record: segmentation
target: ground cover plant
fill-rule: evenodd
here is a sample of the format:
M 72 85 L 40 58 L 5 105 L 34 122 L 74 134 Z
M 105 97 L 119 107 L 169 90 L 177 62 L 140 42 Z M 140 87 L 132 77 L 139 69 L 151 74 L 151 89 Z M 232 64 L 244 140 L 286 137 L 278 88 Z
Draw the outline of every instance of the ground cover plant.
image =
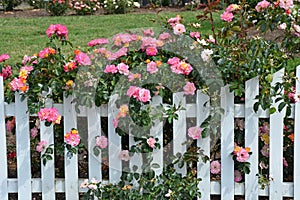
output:
M 243 102 L 244 92 L 244 81 L 259 75 L 261 86 L 254 109 L 269 109 L 270 113 L 287 108 L 287 115 L 289 115 L 291 104 L 299 102 L 300 94 L 294 89 L 295 81 L 295 66 L 288 64 L 288 60 L 299 53 L 299 13 L 294 11 L 290 2 L 282 1 L 272 3 L 262 0 L 255 8 L 250 10 L 245 2 L 239 5 L 231 3 L 220 16 L 223 21 L 221 29 L 215 27 L 215 20 L 211 14 L 216 11 L 217 2 L 209 4 L 202 14 L 196 15 L 197 19 L 209 21 L 213 28 L 208 34 L 203 33 L 198 23 L 185 24 L 185 19 L 178 15 L 171 18 L 163 18 L 161 25 L 165 26 L 164 32 L 155 33 L 155 29 L 144 28 L 142 32 L 134 31 L 116 34 L 110 39 L 101 36 L 88 41 L 88 48 L 72 46 L 68 28 L 60 24 L 52 24 L 45 30 L 50 42 L 35 55 L 24 57 L 22 62 L 15 65 L 14 74 L 6 63 L 9 57 L 6 53 L 1 55 L 2 72 L 6 82 L 6 101 L 12 101 L 15 90 L 28 98 L 30 112 L 38 114 L 39 120 L 48 125 L 57 127 L 61 119 L 58 112 L 44 108 L 44 97 L 40 95 L 44 90 L 56 102 L 62 102 L 63 93 L 75 95 L 74 104 L 90 106 L 94 101 L 97 106 L 107 102 L 113 94 L 124 97 L 116 100 L 118 113 L 112 122 L 119 136 L 125 136 L 130 126 L 136 145 L 124 146 L 118 157 L 126 163 L 136 153 L 143 153 L 142 173 L 138 173 L 136 167 L 124 171 L 119 184 L 103 186 L 96 180 L 84 181 L 81 186 L 89 189 L 84 198 L 93 199 L 94 195 L 110 198 L 121 196 L 131 199 L 150 198 L 170 199 L 175 198 L 192 199 L 199 194 L 197 184 L 200 180 L 195 178 L 194 163 L 201 160 L 207 162 L 207 157 L 201 153 L 201 148 L 189 148 L 185 154 L 176 156 L 172 165 L 164 166 L 164 173 L 156 177 L 152 168 L 157 167 L 156 163 L 152 163 L 152 153 L 157 148 L 161 148 L 157 138 L 151 136 L 148 131 L 155 119 L 162 119 L 165 115 L 170 122 L 178 117 L 177 112 L 183 108 L 179 105 L 174 105 L 167 108 L 158 107 L 153 114 L 153 108 L 149 103 L 154 96 L 158 95 L 171 104 L 171 96 L 174 91 L 183 91 L 186 96 L 193 95 L 197 89 L 212 97 L 216 94 L 199 74 L 198 64 L 219 71 L 224 84 L 229 84 L 236 97 L 236 102 Z M 244 128 L 243 121 L 236 119 L 235 147 L 232 151 L 232 156 L 235 163 L 235 182 L 242 182 L 246 174 L 250 173 L 248 159 L 251 155 L 251 147 L 244 147 L 243 135 Z M 271 179 L 268 175 L 268 142 L 269 135 L 268 122 L 260 122 L 260 136 L 261 158 L 259 178 L 262 187 L 266 187 Z M 217 134 L 219 128 L 213 121 L 220 118 L 221 110 L 216 113 L 212 113 L 202 125 L 188 128 L 189 145 L 209 134 Z M 60 140 L 55 148 L 67 149 L 71 158 L 81 147 L 80 134 L 75 128 L 66 133 L 58 133 L 64 136 L 64 140 Z M 285 119 L 285 157 L 283 161 L 287 174 L 291 173 L 291 159 L 290 154 L 293 143 L 293 122 Z M 285 31 L 280 41 L 268 41 L 260 37 L 248 35 L 247 31 L 256 25 L 262 33 L 277 28 Z M 48 146 L 47 141 L 38 141 L 36 150 L 42 153 L 42 158 L 51 159 L 53 145 Z M 272 74 L 283 67 L 287 68 L 282 82 L 271 88 Z M 189 168 L 189 173 L 183 177 L 173 170 L 174 165 L 181 167 L 185 162 Z M 213 158 L 211 162 L 212 174 L 220 174 L 220 158 Z M 107 147 L 107 138 L 98 136 L 95 153 Z M 281 95 L 277 100 L 281 103 L 278 108 L 272 107 L 270 98 Z M 173 79 L 178 80 L 172 87 L 164 88 Z M 148 82 L 152 76 L 160 76 L 155 82 Z M 189 49 L 189 54 L 185 54 L 181 49 Z M 134 120 L 136 127 L 132 124 L 128 117 Z M 188 187 L 182 186 L 184 182 L 189 182 Z M 276 16 L 270 20 L 265 16 Z M 118 87 L 116 83 L 121 83 L 122 87 Z M 74 84 L 75 78 L 77 82 L 83 84 Z M 95 92 L 94 98 L 89 94 Z M 286 92 L 281 94 L 282 89 Z

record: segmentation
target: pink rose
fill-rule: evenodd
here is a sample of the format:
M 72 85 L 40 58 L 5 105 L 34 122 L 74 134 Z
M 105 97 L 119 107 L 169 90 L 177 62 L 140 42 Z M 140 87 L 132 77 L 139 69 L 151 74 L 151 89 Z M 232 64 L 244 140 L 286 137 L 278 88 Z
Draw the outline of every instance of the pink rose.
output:
M 156 62 L 152 61 L 151 62 L 147 64 L 147 71 L 151 74 L 156 73 L 158 70 Z
M 151 137 L 147 139 L 147 144 L 150 146 L 148 147 L 155 148 L 155 146 L 156 140 L 153 138 Z
M 242 175 L 240 171 L 239 170 L 235 170 L 234 173 L 234 181 L 236 182 L 240 182 L 242 179 Z
M 196 88 L 194 84 L 194 83 L 191 82 L 187 82 L 183 89 L 184 89 L 184 94 L 187 95 L 194 95 L 195 94 Z
M 146 55 L 151 56 L 155 56 L 156 55 L 158 51 L 156 47 L 152 46 L 150 46 L 146 48 Z
M 139 90 L 138 99 L 138 100 L 145 103 L 146 102 L 150 101 L 151 97 L 150 95 L 150 91 L 147 89 L 142 88 Z
M 92 64 L 92 63 L 88 55 L 80 51 L 75 57 L 75 59 L 78 63 L 80 65 L 87 66 Z
M 182 24 L 179 23 L 177 24 L 173 27 L 174 33 L 176 35 L 180 35 L 186 32 L 185 26 Z
M 231 12 L 223 12 L 225 13 L 221 14 L 221 20 L 228 22 L 231 22 L 234 16 L 233 15 Z
M 92 46 L 90 47 L 104 44 L 108 44 L 109 43 L 108 39 L 104 38 L 97 38 L 99 39 L 95 39 L 88 42 L 88 46 Z
M 108 144 L 108 139 L 104 136 L 100 136 L 96 138 L 96 146 L 97 146 L 102 149 L 106 148 Z
M 127 150 L 122 150 L 119 154 L 119 158 L 124 161 L 129 161 L 130 160 L 129 151 Z
M 194 126 L 196 127 L 190 127 L 188 130 L 188 136 L 192 138 L 193 139 L 199 139 L 201 138 L 202 130 L 200 127 Z
M 7 54 L 3 54 L 1 55 L 0 56 L 0 63 L 4 61 L 9 59 L 11 57 Z
M 116 66 L 114 65 L 107 65 L 104 71 L 106 73 L 113 73 L 113 74 L 118 72 L 118 70 Z
M 210 172 L 213 174 L 219 174 L 221 170 L 221 163 L 220 165 L 219 161 L 212 161 L 210 167 Z
M 237 155 L 237 161 L 240 162 L 246 162 L 248 160 L 249 156 L 249 153 L 245 150 L 247 149 L 242 148 L 237 152 L 236 157 Z
M 120 74 L 129 75 L 129 66 L 123 63 L 119 63 L 117 66 L 117 68 Z
M 36 147 L 36 151 L 40 153 L 41 152 L 44 150 L 47 144 L 47 141 L 45 140 L 41 140 L 43 141 L 40 141 Z

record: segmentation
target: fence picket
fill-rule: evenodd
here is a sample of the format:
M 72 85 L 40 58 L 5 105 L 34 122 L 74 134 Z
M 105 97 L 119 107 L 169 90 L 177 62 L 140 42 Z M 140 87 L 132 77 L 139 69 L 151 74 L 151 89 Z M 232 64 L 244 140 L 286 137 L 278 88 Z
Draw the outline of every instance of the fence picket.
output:
M 100 149 L 100 154 L 98 156 L 94 155 L 94 150 L 96 139 L 96 137 L 102 135 L 101 124 L 100 107 L 96 107 L 94 104 L 91 108 L 87 108 L 87 112 L 88 118 L 87 117 L 88 123 L 88 135 L 87 139 L 88 143 L 88 163 L 88 169 L 89 179 L 95 178 L 98 180 L 102 180 L 102 160 L 101 151 Z
M 161 174 L 163 170 L 163 122 L 161 122 L 158 120 L 157 119 L 154 123 L 154 126 L 151 128 L 150 133 L 154 138 L 158 138 L 158 143 L 160 144 L 161 148 L 159 149 L 155 149 L 153 152 L 153 162 L 151 163 L 155 163 L 159 164 L 160 167 L 154 169 L 156 174 L 157 175 Z M 154 105 L 158 105 L 162 103 L 162 98 L 159 96 L 155 96 L 154 98 L 153 96 L 152 103 Z
M 199 188 L 201 193 L 201 199 L 206 200 L 210 200 L 210 164 L 209 160 L 205 163 L 200 161 L 197 166 L 197 176 L 198 178 L 202 178 L 202 180 L 198 185 Z M 197 106 L 196 123 L 197 126 L 200 126 L 204 120 L 208 117 L 210 109 L 209 108 L 209 96 L 203 94 L 199 91 L 197 91 L 197 97 L 196 102 Z M 197 142 L 197 146 L 204 150 L 204 154 L 210 157 L 210 134 L 208 137 L 199 139 Z
M 183 156 L 183 154 L 186 150 L 186 145 L 183 145 L 183 144 L 186 140 L 186 134 L 184 134 L 186 131 L 186 112 L 185 110 L 181 110 L 179 111 L 178 112 L 178 120 L 174 120 L 173 118 L 173 154 L 176 155 L 177 153 L 181 153 Z M 185 107 L 186 109 L 186 100 L 183 92 L 179 92 L 174 94 L 173 95 L 173 105 L 174 103 L 177 107 L 180 103 L 184 109 Z M 181 168 L 180 168 L 176 165 L 175 164 L 175 168 L 177 172 L 183 174 L 181 175 L 186 175 L 186 165 L 185 165 Z
M 269 145 L 270 153 L 269 161 L 270 163 L 270 175 L 273 179 L 274 180 L 270 182 L 270 194 L 269 192 L 270 199 L 275 200 L 281 200 L 282 198 L 282 192 L 283 170 L 283 121 L 285 114 L 285 109 L 280 112 L 276 111 L 276 113 L 271 114 L 270 117 L 270 147 Z M 282 82 L 282 78 L 284 74 L 284 68 L 273 75 L 273 80 L 271 85 L 273 86 L 278 82 Z M 281 101 L 278 102 L 273 104 L 273 105 L 276 109 Z M 273 102 L 275 99 L 274 97 Z
M 78 158 L 77 154 L 74 154 L 72 158 L 68 158 L 67 155 L 67 150 L 65 150 L 65 193 L 66 199 L 71 200 L 77 200 L 79 199 L 79 195 L 78 193 L 79 189 L 78 180 Z M 71 131 L 72 128 L 77 128 L 77 118 L 74 106 L 71 102 L 72 102 L 72 97 L 68 97 L 68 98 L 64 97 L 64 134 Z
M 234 148 L 234 94 L 229 92 L 229 86 L 221 88 L 221 106 L 224 110 L 224 113 L 222 117 L 221 128 L 221 177 L 222 175 L 221 182 L 221 200 L 234 200 L 234 163 L 231 154 Z
M 108 134 L 109 144 L 108 148 L 109 156 L 109 182 L 112 183 L 117 183 L 120 179 L 122 172 L 122 163 L 119 157 L 119 154 L 121 150 L 121 138 L 115 131 L 113 124 L 114 117 L 118 115 L 117 114 L 118 110 L 117 110 L 115 102 L 117 98 L 117 95 L 115 95 L 110 97 L 110 100 L 108 104 L 108 110 L 110 111 L 108 114 Z
M 245 196 L 246 200 L 258 200 L 258 178 L 256 175 L 258 172 L 259 149 L 258 146 L 258 115 L 253 108 L 256 101 L 255 98 L 259 93 L 259 81 L 258 77 L 257 77 L 250 80 L 246 81 L 245 88 L 245 146 L 251 148 L 252 154 L 249 159 L 250 164 L 250 174 L 245 176 Z
M 1 159 L 0 166 L 0 176 L 0 189 L 1 187 L 0 194 L 0 199 L 7 200 L 8 200 L 8 189 L 7 180 L 8 176 L 7 169 L 7 157 L 6 138 L 6 131 L 5 120 L 5 116 L 4 103 L 5 105 L 4 97 L 3 78 L 4 77 L 0 76 L 0 148 L 0 161 Z
M 52 154 L 53 159 L 47 161 L 46 165 L 43 165 L 42 159 L 41 162 L 41 168 L 42 188 L 42 198 L 44 199 L 51 200 L 55 200 L 55 170 L 54 163 L 55 161 L 54 154 Z M 45 122 L 41 122 L 40 125 L 40 137 L 41 141 L 45 140 L 50 144 L 54 144 L 54 140 L 53 125 L 49 127 L 45 126 Z M 45 106 L 49 108 L 50 107 L 52 106 L 52 102 L 51 99 L 46 99 Z
M 29 121 L 29 114 L 27 108 L 27 99 L 21 101 L 21 96 L 18 92 L 15 95 L 16 110 L 15 108 L 16 122 L 16 143 L 17 165 L 18 187 L 18 199 L 27 200 L 32 200 L 31 183 L 31 167 L 30 144 Z
M 300 193 L 298 189 L 295 188 L 300 188 L 300 170 L 299 172 L 300 166 L 300 134 L 299 136 L 300 130 L 300 102 L 299 102 L 295 104 L 295 106 L 294 131 L 295 135 L 294 133 L 294 200 L 300 200 Z M 297 68 L 296 76 L 297 76 L 296 86 L 296 90 L 299 95 L 300 89 L 300 64 Z

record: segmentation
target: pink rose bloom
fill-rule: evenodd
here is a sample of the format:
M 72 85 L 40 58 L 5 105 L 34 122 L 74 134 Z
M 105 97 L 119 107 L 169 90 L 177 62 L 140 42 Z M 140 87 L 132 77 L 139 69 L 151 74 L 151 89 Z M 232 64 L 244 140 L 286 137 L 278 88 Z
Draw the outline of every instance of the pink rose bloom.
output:
M 143 50 L 147 47 L 149 46 L 156 47 L 158 42 L 157 39 L 150 37 L 143 37 L 142 40 L 141 49 L 143 49 Z
M 177 24 L 173 27 L 174 33 L 176 35 L 180 35 L 186 32 L 185 26 L 182 24 L 179 23 Z
M 193 38 L 197 38 L 195 39 L 200 38 L 200 33 L 198 32 L 190 32 L 190 36 Z
M 195 139 L 200 139 L 201 137 L 202 132 L 202 128 L 195 126 L 194 127 L 190 127 L 188 130 L 188 136 L 191 137 L 191 138 L 197 140 Z
M 36 151 L 40 153 L 41 152 L 44 150 L 47 144 L 47 141 L 45 140 L 41 140 L 43 141 L 40 141 L 36 147 Z
M 300 26 L 295 24 L 292 25 L 292 26 L 295 32 L 293 33 L 298 37 L 300 37 Z
M 193 68 L 192 67 L 190 64 L 185 62 L 186 61 L 181 61 L 179 66 L 180 74 L 189 75 Z
M 243 148 L 241 148 L 240 151 L 238 151 L 236 155 L 237 157 L 237 161 L 240 162 L 246 162 L 249 158 L 249 153 Z
M 12 131 L 15 126 L 15 118 L 11 119 L 13 120 L 8 120 L 6 123 L 6 129 L 8 132 L 12 132 Z
M 289 10 L 293 5 L 293 0 L 280 0 L 279 5 L 280 7 L 286 10 Z
M 30 130 L 31 136 L 33 138 L 35 138 L 37 136 L 38 132 L 38 128 L 36 126 L 34 127 Z
M 265 0 L 264 0 L 260 2 L 258 2 L 258 3 L 255 7 L 255 8 L 257 12 L 261 12 L 265 9 L 270 5 L 270 2 L 269 2 Z
M 88 55 L 80 51 L 75 57 L 75 59 L 78 63 L 80 65 L 87 66 L 92 64 L 92 63 Z
M 287 160 L 286 161 L 285 157 L 283 157 L 283 165 L 284 167 L 288 167 L 289 166 Z
M 151 62 L 147 64 L 147 71 L 151 74 L 156 73 L 158 70 L 156 62 L 152 61 Z
M 239 9 L 241 7 L 239 5 L 235 4 L 231 4 L 224 10 L 227 12 L 232 12 Z
M 0 73 L 0 76 L 4 77 L 3 78 L 3 80 L 5 80 L 11 76 L 12 75 L 12 71 L 11 66 L 7 66 L 2 68 L 2 73 Z
M 150 95 L 150 91 L 147 89 L 142 88 L 139 90 L 138 99 L 138 100 L 145 103 L 146 102 L 150 101 L 151 97 Z
M 12 91 L 16 91 L 25 86 L 25 85 L 22 80 L 18 78 L 14 78 L 9 84 L 9 86 Z
M 7 60 L 11 57 L 7 54 L 4 54 L 0 55 L 0 63 L 5 61 L 6 60 Z
M 46 31 L 46 33 L 49 39 L 53 34 L 55 34 L 60 38 L 65 37 L 63 38 L 68 39 L 68 31 L 66 27 L 66 26 L 59 24 L 51 24 Z
M 117 52 L 114 53 L 111 53 L 108 59 L 109 60 L 115 60 L 122 56 L 126 56 L 127 54 L 128 49 L 124 47 L 120 48 Z
M 113 74 L 118 72 L 118 70 L 116 66 L 114 65 L 107 65 L 104 71 L 106 73 L 113 73 Z
M 146 36 L 154 36 L 154 31 L 151 29 L 145 29 L 147 30 L 143 30 L 143 35 Z
M 156 140 L 153 138 L 151 137 L 147 139 L 147 144 L 150 146 L 148 147 L 155 148 L 155 146 Z
M 178 57 L 175 57 L 168 59 L 167 64 L 171 65 L 175 65 L 180 63 L 180 59 Z
M 57 124 L 61 123 L 60 122 L 61 117 L 58 112 L 56 108 L 43 108 L 38 112 L 38 116 L 41 121 L 47 120 L 45 121 L 50 122 Z
M 215 160 L 216 161 L 212 161 L 210 167 L 210 172 L 213 174 L 219 174 L 221 170 L 221 163 L 220 165 L 219 161 Z
M 107 147 L 108 143 L 108 139 L 104 136 L 100 136 L 96 138 L 96 146 L 97 146 L 101 149 L 103 149 Z
M 117 68 L 120 74 L 129 75 L 129 66 L 123 63 L 119 63 L 117 66 Z
M 156 55 L 158 51 L 156 47 L 152 46 L 150 46 L 146 48 L 146 55 L 151 56 L 155 56 Z
M 189 82 L 187 82 L 183 89 L 184 90 L 184 94 L 187 95 L 194 95 L 196 90 L 196 88 L 194 84 L 195 83 Z
M 138 97 L 140 88 L 139 88 L 135 86 L 130 86 L 129 89 L 128 89 L 126 94 L 127 96 L 137 98 Z
M 127 150 L 122 150 L 119 154 L 119 158 L 124 161 L 129 161 L 130 160 L 129 151 Z
M 231 12 L 223 12 L 225 13 L 221 14 L 221 20 L 228 22 L 231 22 L 234 16 L 233 15 Z
M 167 33 L 163 33 L 159 35 L 159 40 L 165 40 L 171 37 L 171 35 L 170 34 L 166 32 Z
M 287 26 L 286 23 L 283 23 L 281 24 L 277 27 L 281 30 L 285 30 Z
M 109 43 L 108 39 L 104 38 L 99 38 L 97 39 L 96 39 L 89 41 L 87 45 L 91 47 L 94 46 L 100 45 L 107 44 Z
M 129 82 L 133 81 L 135 79 L 141 79 L 141 74 L 137 73 L 133 74 L 132 73 L 128 75 L 128 78 Z
M 242 175 L 240 171 L 238 170 L 234 170 L 234 181 L 236 182 L 240 182 L 242 179 Z
M 262 151 L 260 151 L 263 156 L 268 157 L 269 157 L 269 145 L 264 145 L 261 150 Z
M 77 147 L 75 146 L 79 145 L 80 141 L 80 135 L 78 134 L 68 133 L 63 137 L 65 138 L 65 142 L 73 147 Z
M 176 24 L 180 22 L 181 17 L 178 15 L 174 18 L 170 18 L 168 21 L 168 22 L 172 27 Z

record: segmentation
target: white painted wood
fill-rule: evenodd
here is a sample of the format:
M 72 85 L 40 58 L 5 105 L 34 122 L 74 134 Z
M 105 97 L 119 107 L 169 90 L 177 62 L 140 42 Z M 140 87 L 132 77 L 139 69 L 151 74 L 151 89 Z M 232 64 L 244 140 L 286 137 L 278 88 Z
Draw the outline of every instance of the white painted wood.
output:
M 300 144 L 300 134 L 299 136 L 300 130 L 300 102 L 297 102 L 295 105 L 295 114 L 294 123 L 295 121 L 294 128 L 294 172 L 294 200 L 300 200 L 300 194 L 299 190 L 300 186 Z M 300 64 L 297 68 L 296 77 L 297 75 L 296 87 L 296 91 L 299 95 L 300 93 Z
M 71 159 L 67 157 L 67 150 L 65 150 L 65 195 L 67 200 L 77 200 L 79 199 L 78 188 L 79 190 L 78 179 L 78 157 L 75 153 Z M 71 131 L 72 127 L 77 129 L 77 121 L 76 112 L 74 106 L 75 105 L 71 103 L 73 98 L 69 96 L 68 98 L 64 97 L 64 134 Z
M 205 164 L 200 158 L 200 160 L 197 166 L 197 176 L 198 178 L 202 178 L 202 180 L 198 185 L 199 188 L 201 192 L 201 199 L 206 200 L 210 200 L 210 163 L 209 159 Z M 209 100 L 210 100 L 209 96 L 203 94 L 199 91 L 197 91 L 197 97 L 196 102 L 197 106 L 196 113 L 197 111 L 196 125 L 199 127 L 208 116 L 210 111 L 210 107 Z M 210 136 L 207 136 L 209 137 L 199 139 L 197 142 L 197 146 L 204 150 L 204 154 L 210 157 Z
M 110 100 L 108 104 L 108 111 L 109 109 L 108 117 L 108 136 L 109 142 L 108 146 L 109 158 L 109 179 L 110 183 L 116 183 L 119 181 L 122 174 L 122 162 L 119 157 L 119 153 L 121 152 L 121 138 L 115 131 L 115 129 L 113 125 L 113 119 L 117 116 L 118 110 L 116 107 L 115 100 L 116 102 L 118 95 L 110 96 Z
M 184 141 L 185 143 L 187 139 L 186 133 L 185 135 L 187 129 L 186 122 L 186 112 L 185 110 L 177 111 L 178 115 L 178 120 L 173 120 L 173 154 L 176 155 L 177 153 L 181 153 L 183 155 L 184 152 L 186 152 L 186 145 L 183 145 Z M 174 93 L 173 96 L 173 104 L 177 107 L 181 102 L 182 107 L 185 108 L 186 106 L 186 100 L 183 92 L 178 92 L 180 93 Z M 183 174 L 181 175 L 186 175 L 186 164 L 181 168 L 179 168 L 178 165 L 174 165 L 177 172 Z
M 3 78 L 4 77 L 0 76 L 0 148 L 0 161 L 1 159 L 0 166 L 0 189 L 1 187 L 0 194 L 0 199 L 7 200 L 8 200 L 8 189 L 7 180 L 8 176 L 7 169 L 7 161 L 6 134 L 5 114 L 5 112 L 4 107 L 5 109 L 4 102 L 4 95 Z
M 224 115 L 222 116 L 221 129 L 221 186 L 221 200 L 234 200 L 234 163 L 231 154 L 234 148 L 234 94 L 229 92 L 229 86 L 221 88 L 221 106 L 224 110 Z
M 163 170 L 163 122 L 157 120 L 154 122 L 154 126 L 151 128 L 150 133 L 154 138 L 158 138 L 158 143 L 160 144 L 161 148 L 159 149 L 154 149 L 153 154 L 153 162 L 151 163 L 155 163 L 159 164 L 160 168 L 155 168 L 154 170 L 156 174 L 157 175 L 161 174 Z M 155 96 L 152 98 L 152 102 L 151 102 L 153 106 L 158 105 L 160 105 L 162 102 L 162 98 L 159 96 Z
M 41 168 L 42 188 L 42 198 L 44 199 L 55 200 L 55 167 L 54 163 L 55 161 L 55 157 L 53 153 L 52 155 L 53 160 L 48 160 L 46 164 L 47 165 L 43 165 L 43 161 L 41 158 Z M 47 145 L 54 144 L 54 139 L 53 124 L 49 127 L 45 126 L 45 122 L 41 122 L 40 125 L 40 140 L 46 140 L 49 144 Z M 51 99 L 46 99 L 45 103 L 45 107 L 49 108 L 52 107 L 52 103 Z
M 285 109 L 280 112 L 277 111 L 276 113 L 270 115 L 270 155 L 269 159 L 270 163 L 270 175 L 273 179 L 274 180 L 270 182 L 270 193 L 269 195 L 271 200 L 281 200 L 282 198 L 282 192 L 283 170 L 283 121 L 285 114 Z M 278 82 L 282 82 L 282 78 L 284 74 L 284 68 L 273 75 L 273 80 L 271 85 L 273 86 Z M 281 101 L 272 104 L 276 109 Z M 273 100 L 275 99 L 274 97 Z
M 246 200 L 258 200 L 258 187 L 259 189 L 258 181 L 258 177 L 255 175 L 259 173 L 258 169 L 259 151 L 258 143 L 259 137 L 258 130 L 259 132 L 258 123 L 258 114 L 254 111 L 253 107 L 256 102 L 255 98 L 259 93 L 259 81 L 258 76 L 246 82 L 245 87 L 245 142 L 245 146 L 251 148 L 252 155 L 250 157 L 248 161 L 251 163 L 250 168 L 251 173 L 245 176 L 245 186 L 246 184 L 245 196 Z
M 87 117 L 88 123 L 88 134 L 87 141 L 84 141 L 85 144 L 88 143 L 88 147 L 89 157 L 88 162 L 89 160 L 88 169 L 89 179 L 95 178 L 100 181 L 101 179 L 102 181 L 102 161 L 101 156 L 102 154 L 100 149 L 100 153 L 97 157 L 94 153 L 94 150 L 93 150 L 96 144 L 96 137 L 102 135 L 101 124 L 100 107 L 96 107 L 94 104 L 91 108 L 87 108 L 87 112 L 88 118 Z
M 31 164 L 30 147 L 30 143 L 29 120 L 29 114 L 27 108 L 27 99 L 21 101 L 21 97 L 19 93 L 15 93 L 16 111 L 16 143 L 17 165 L 18 187 L 18 199 L 27 200 L 32 200 L 31 187 Z

